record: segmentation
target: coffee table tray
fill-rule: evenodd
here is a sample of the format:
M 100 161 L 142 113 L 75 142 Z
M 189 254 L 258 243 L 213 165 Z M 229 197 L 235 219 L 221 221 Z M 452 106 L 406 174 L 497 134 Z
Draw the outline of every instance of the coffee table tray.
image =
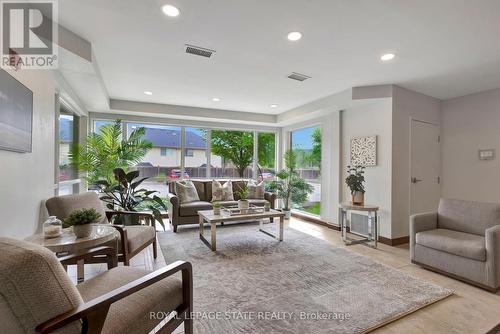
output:
M 237 208 L 223 208 L 221 209 L 221 213 L 226 216 L 230 216 L 247 215 L 252 214 L 263 213 L 265 208 L 251 207 L 250 208 L 245 210 L 241 210 Z

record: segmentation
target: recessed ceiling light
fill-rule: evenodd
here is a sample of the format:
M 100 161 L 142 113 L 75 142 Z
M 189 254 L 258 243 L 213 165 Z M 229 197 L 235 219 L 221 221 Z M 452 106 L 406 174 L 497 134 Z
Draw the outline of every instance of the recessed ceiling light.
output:
M 174 6 L 170 5 L 167 4 L 162 7 L 162 11 L 163 11 L 165 15 L 172 17 L 175 17 L 179 15 L 180 13 L 179 9 Z
M 276 104 L 272 104 L 268 106 L 271 108 L 276 108 L 279 106 Z
M 150 91 L 144 91 L 144 94 L 150 96 L 154 94 Z
M 389 61 L 395 58 L 395 54 L 391 53 L 388 53 L 383 55 L 379 58 L 383 61 Z
M 221 99 L 217 97 L 213 97 L 212 100 L 212 101 L 217 102 L 221 101 Z
M 296 41 L 301 39 L 302 35 L 300 32 L 290 32 L 289 34 L 288 32 L 287 38 L 291 41 Z

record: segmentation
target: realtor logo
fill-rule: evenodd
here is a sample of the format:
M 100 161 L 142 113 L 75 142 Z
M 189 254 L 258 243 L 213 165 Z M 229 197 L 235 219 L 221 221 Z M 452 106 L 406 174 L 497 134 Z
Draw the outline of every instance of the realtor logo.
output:
M 1 63 L 0 67 L 4 68 L 25 69 L 53 69 L 57 68 L 57 49 L 58 25 L 56 21 L 57 17 L 57 0 L 48 0 L 40 1 L 1 0 L 1 15 L 2 19 L 1 30 Z

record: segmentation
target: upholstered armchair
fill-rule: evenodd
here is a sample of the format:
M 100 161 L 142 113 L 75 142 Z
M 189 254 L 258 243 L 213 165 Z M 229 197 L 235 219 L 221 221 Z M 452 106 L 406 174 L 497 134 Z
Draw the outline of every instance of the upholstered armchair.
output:
M 118 247 L 118 261 L 122 262 L 126 265 L 130 265 L 130 259 L 136 255 L 149 245 L 153 245 L 153 253 L 155 260 L 157 256 L 157 251 L 156 230 L 154 226 L 154 218 L 152 214 L 140 212 L 118 211 L 105 211 L 102 203 L 95 192 L 85 192 L 85 193 L 55 197 L 48 199 L 45 204 L 49 215 L 56 216 L 62 220 L 66 218 L 75 210 L 86 208 L 93 208 L 101 214 L 102 219 L 100 223 L 105 224 L 109 224 L 114 216 L 119 215 L 133 215 L 137 216 L 149 225 L 139 225 L 127 226 L 112 224 L 117 231 L 117 237 L 119 238 Z M 103 262 L 105 259 L 101 257 L 92 257 L 87 263 Z
M 418 214 L 410 217 L 410 253 L 412 262 L 421 266 L 464 281 L 492 291 L 497 291 L 500 286 L 500 204 L 492 203 L 483 203 L 468 201 L 448 199 L 441 199 L 437 212 Z
M 1 332 L 10 334 L 23 333 L 97 333 L 148 333 L 162 324 L 161 333 L 171 333 L 184 321 L 184 333 L 191 334 L 193 329 L 192 319 L 189 315 L 192 311 L 192 268 L 190 263 L 179 261 L 153 272 L 131 267 L 115 267 L 75 286 L 70 280 L 58 259 L 53 253 L 44 247 L 23 241 L 5 238 L 0 238 L 0 306 Z M 162 323 L 166 314 L 171 314 L 174 310 L 177 314 L 166 323 Z M 179 272 L 182 274 L 182 280 L 171 276 Z

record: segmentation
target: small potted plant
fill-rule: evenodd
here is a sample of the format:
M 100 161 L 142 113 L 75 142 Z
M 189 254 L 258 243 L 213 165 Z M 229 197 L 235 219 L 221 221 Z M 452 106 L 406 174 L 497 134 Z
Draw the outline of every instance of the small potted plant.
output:
M 222 206 L 220 202 L 217 201 L 212 203 L 213 207 L 214 215 L 220 215 L 221 213 L 221 208 Z
M 365 191 L 364 184 L 365 180 L 364 175 L 364 166 L 348 166 L 347 169 L 348 176 L 345 181 L 351 192 L 352 198 L 352 204 L 357 205 L 364 205 L 364 197 Z
M 248 187 L 245 183 L 240 189 L 240 191 L 236 192 L 240 199 L 238 201 L 238 209 L 242 211 L 244 210 L 248 210 L 249 208 L 248 193 Z
M 101 215 L 95 209 L 91 208 L 92 209 L 82 209 L 73 211 L 64 221 L 66 227 L 73 226 L 73 231 L 77 238 L 82 238 L 89 237 L 92 232 L 92 226 L 97 223 L 101 219 Z

